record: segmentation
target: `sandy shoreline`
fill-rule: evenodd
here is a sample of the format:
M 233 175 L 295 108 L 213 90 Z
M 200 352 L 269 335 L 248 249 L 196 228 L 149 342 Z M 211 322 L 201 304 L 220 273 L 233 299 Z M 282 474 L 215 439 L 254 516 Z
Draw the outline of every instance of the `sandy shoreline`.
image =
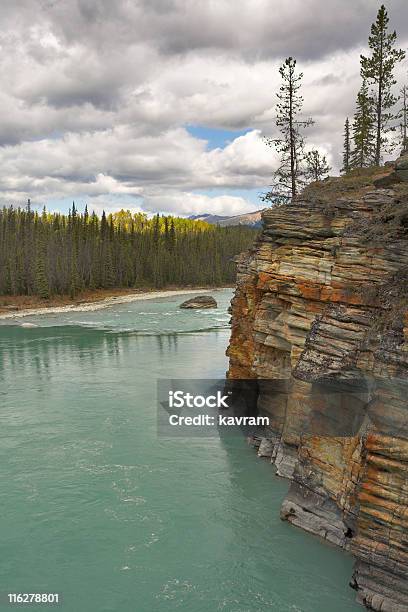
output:
M 11 312 L 4 313 L 0 313 L 0 320 L 9 319 L 18 319 L 22 317 L 62 313 L 69 312 L 82 312 L 100 310 L 117 304 L 128 303 L 136 301 L 167 297 L 190 294 L 210 294 L 230 287 L 218 287 L 211 289 L 181 289 L 173 290 L 151 291 L 143 293 L 135 293 L 109 297 L 97 301 L 78 304 L 59 306 L 53 306 L 37 308 L 29 308 Z

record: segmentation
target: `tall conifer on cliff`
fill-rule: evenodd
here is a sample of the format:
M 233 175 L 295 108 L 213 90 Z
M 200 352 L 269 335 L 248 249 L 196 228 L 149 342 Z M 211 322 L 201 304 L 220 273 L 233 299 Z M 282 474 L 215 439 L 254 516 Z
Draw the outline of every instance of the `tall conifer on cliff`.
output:
M 401 102 L 401 106 L 398 113 L 398 118 L 400 122 L 401 137 L 400 140 L 402 147 L 404 153 L 408 152 L 408 88 L 405 84 L 401 89 L 401 94 L 400 98 Z
M 326 178 L 331 169 L 327 161 L 326 156 L 321 154 L 317 149 L 313 149 L 305 154 L 305 177 L 307 181 L 320 181 Z
M 265 140 L 268 145 L 274 147 L 280 156 L 280 165 L 274 174 L 274 179 L 271 191 L 264 196 L 264 200 L 274 202 L 286 202 L 294 199 L 305 184 L 303 163 L 304 157 L 304 144 L 303 129 L 314 122 L 310 119 L 301 120 L 300 115 L 303 104 L 303 98 L 300 91 L 303 74 L 296 71 L 296 59 L 288 57 L 279 69 L 282 82 L 277 96 L 278 98 L 276 124 L 281 134 L 281 138 Z
M 361 76 L 373 89 L 373 97 L 375 109 L 375 143 L 374 162 L 378 167 L 381 162 L 381 157 L 387 141 L 386 137 L 390 127 L 390 121 L 395 117 L 391 111 L 397 100 L 391 89 L 396 83 L 393 72 L 396 64 L 405 58 L 405 51 L 395 48 L 397 35 L 395 31 L 391 32 L 388 31 L 389 20 L 387 10 L 382 4 L 377 14 L 376 22 L 372 24 L 368 44 L 371 51 L 371 57 L 361 56 Z
M 350 124 L 348 116 L 345 121 L 344 132 L 343 158 L 343 165 L 340 171 L 344 174 L 347 174 L 350 170 L 351 143 L 350 130 Z
M 351 154 L 350 163 L 350 168 L 361 168 L 371 166 L 375 161 L 375 154 L 376 150 L 375 139 L 375 111 L 373 101 L 369 93 L 365 79 L 357 96 L 356 109 L 353 122 L 353 134 L 354 148 Z

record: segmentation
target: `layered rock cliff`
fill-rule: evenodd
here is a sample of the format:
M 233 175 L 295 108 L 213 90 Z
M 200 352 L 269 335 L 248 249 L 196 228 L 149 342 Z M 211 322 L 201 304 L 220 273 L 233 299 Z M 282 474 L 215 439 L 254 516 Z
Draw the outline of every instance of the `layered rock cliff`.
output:
M 229 378 L 258 379 L 258 409 L 269 416 L 271 425 L 263 445 L 280 475 L 293 479 L 289 493 L 282 506 L 281 518 L 351 551 L 356 560 L 351 584 L 357 591 L 358 601 L 375 611 L 408 611 L 408 185 L 405 181 L 406 163 L 398 166 L 331 179 L 311 185 L 295 203 L 266 210 L 263 214 L 263 230 L 254 248 L 239 258 L 237 287 L 232 303 L 232 334 L 229 350 Z

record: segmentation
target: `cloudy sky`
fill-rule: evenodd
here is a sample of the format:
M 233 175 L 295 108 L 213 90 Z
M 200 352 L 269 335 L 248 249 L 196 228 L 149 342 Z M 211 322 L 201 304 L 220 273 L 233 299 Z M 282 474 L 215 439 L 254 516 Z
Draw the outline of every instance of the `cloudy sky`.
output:
M 80 209 L 86 204 L 97 211 L 127 208 L 149 212 L 238 214 L 260 208 L 259 194 L 265 191 L 276 163 L 274 152 L 263 144 L 262 136 L 275 134 L 274 113 L 279 76 L 276 69 L 289 54 L 296 57 L 304 75 L 304 113 L 317 121 L 308 132 L 308 144 L 319 148 L 328 155 L 334 173 L 339 168 L 344 117 L 352 114 L 359 83 L 359 58 L 380 3 L 368 0 L 1 0 L 0 69 L 0 203 L 23 203 L 29 196 L 35 205 L 66 211 L 74 198 Z M 400 47 L 408 47 L 408 12 L 405 0 L 387 0 L 392 27 L 397 27 Z M 399 69 L 401 81 L 406 77 L 407 65 Z

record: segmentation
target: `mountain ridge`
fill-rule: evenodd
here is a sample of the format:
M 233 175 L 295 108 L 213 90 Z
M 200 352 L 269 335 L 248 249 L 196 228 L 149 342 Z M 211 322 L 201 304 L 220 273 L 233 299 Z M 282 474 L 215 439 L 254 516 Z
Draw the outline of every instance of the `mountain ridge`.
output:
M 255 211 L 231 216 L 214 215 L 210 213 L 205 213 L 189 216 L 188 218 L 192 220 L 200 220 L 211 224 L 223 226 L 246 225 L 254 227 L 261 227 L 262 223 L 261 215 L 263 211 L 263 209 Z

